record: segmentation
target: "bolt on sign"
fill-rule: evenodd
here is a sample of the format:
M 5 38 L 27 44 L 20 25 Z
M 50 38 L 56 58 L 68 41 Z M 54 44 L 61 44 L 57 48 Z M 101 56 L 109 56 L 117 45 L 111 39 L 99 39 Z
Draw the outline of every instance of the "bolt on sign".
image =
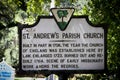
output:
M 53 16 L 41 16 L 35 24 L 31 25 L 20 25 L 19 27 L 20 55 L 20 71 L 38 71 L 45 72 L 47 71 L 53 73 L 63 72 L 65 71 L 69 73 L 80 73 L 91 72 L 89 73 L 96 72 L 102 72 L 106 70 L 107 69 L 106 62 L 106 44 L 107 26 L 101 25 L 92 25 L 88 19 L 88 16 L 73 16 L 74 10 L 73 8 L 54 8 L 50 10 L 52 11 Z

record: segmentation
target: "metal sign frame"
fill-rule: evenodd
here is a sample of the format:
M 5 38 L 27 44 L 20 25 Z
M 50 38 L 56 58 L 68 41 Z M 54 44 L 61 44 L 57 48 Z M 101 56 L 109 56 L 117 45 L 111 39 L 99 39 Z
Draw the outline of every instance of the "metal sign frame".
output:
M 40 16 L 37 21 L 37 22 L 32 25 L 25 25 L 21 24 L 17 25 L 20 27 L 18 28 L 19 34 L 19 54 L 20 52 L 19 57 L 19 66 L 20 64 L 19 69 L 19 73 L 23 73 L 21 74 L 26 73 L 30 74 L 29 73 L 31 74 L 38 73 L 46 74 L 44 75 L 51 74 L 64 74 L 62 73 L 66 74 L 70 74 L 81 73 L 103 73 L 108 71 L 107 68 L 107 25 L 105 24 L 94 25 L 89 21 L 88 16 L 84 15 L 86 16 L 73 16 L 70 18 L 85 18 L 89 25 L 93 26 L 94 27 L 102 27 L 104 30 L 104 44 L 105 42 L 104 47 L 104 69 L 100 70 L 28 70 L 26 71 L 22 70 L 22 60 L 21 62 L 22 56 L 22 44 L 21 46 L 22 42 L 22 30 L 25 28 L 31 28 L 38 24 L 41 18 L 42 19 L 52 19 L 55 17 L 51 16 Z

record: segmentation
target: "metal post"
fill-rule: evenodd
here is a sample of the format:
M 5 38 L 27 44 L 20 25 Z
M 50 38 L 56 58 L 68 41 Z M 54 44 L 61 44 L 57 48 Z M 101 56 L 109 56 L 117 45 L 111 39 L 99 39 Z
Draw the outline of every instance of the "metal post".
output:
M 59 75 L 59 80 L 68 80 L 69 76 L 69 74 L 59 74 L 58 77 Z

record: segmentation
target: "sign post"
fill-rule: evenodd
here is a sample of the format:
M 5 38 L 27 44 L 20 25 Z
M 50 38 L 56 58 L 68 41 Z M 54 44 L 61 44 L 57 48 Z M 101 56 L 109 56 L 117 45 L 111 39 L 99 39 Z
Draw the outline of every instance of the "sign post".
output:
M 90 23 L 87 16 L 72 16 L 74 9 L 62 9 L 64 8 L 56 9 L 55 8 L 51 10 L 54 16 L 45 16 L 39 17 L 38 21 L 34 24 L 29 26 L 27 25 L 23 25 L 19 27 L 20 47 L 20 70 L 25 72 L 30 71 L 43 73 L 47 73 L 51 74 L 53 73 L 57 74 L 62 73 L 68 74 L 81 73 L 83 73 L 104 72 L 106 69 L 106 44 L 107 30 L 106 26 L 102 25 L 98 25 L 96 26 Z

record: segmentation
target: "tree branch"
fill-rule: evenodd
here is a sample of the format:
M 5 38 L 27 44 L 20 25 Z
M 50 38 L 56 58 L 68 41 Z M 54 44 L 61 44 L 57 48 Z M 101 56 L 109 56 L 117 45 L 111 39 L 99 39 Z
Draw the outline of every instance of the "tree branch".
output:
M 14 27 L 18 25 L 18 22 L 13 22 L 11 23 L 6 26 L 4 26 L 1 22 L 0 25 L 0 30 L 7 28 L 9 28 Z

